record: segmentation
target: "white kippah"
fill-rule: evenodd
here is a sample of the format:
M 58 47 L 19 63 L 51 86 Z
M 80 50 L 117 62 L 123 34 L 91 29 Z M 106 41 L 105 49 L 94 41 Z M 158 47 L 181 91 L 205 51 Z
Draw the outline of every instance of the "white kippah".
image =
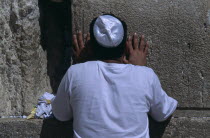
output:
M 102 46 L 107 48 L 111 48 L 116 47 L 122 42 L 124 35 L 124 31 L 123 26 L 120 20 L 110 15 L 101 15 L 103 16 L 99 16 L 96 20 L 93 28 L 94 34 L 95 37 L 97 42 Z

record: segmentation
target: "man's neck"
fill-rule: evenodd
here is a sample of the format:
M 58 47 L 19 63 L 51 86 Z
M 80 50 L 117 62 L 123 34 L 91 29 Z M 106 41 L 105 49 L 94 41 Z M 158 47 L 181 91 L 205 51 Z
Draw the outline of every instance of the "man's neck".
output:
M 102 60 L 103 62 L 110 63 L 116 63 L 123 64 L 123 62 L 122 58 L 116 58 L 118 59 L 106 60 Z

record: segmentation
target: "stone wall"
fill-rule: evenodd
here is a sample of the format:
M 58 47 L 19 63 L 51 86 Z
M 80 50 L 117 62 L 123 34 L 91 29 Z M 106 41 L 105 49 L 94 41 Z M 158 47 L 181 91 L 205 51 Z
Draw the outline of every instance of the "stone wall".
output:
M 210 108 L 210 54 L 210 44 L 207 26 L 207 17 L 208 11 L 207 0 L 194 1 L 190 0 L 180 0 L 176 1 L 170 0 L 134 0 L 130 1 L 124 0 L 102 0 L 104 1 L 96 0 L 73 0 L 73 31 L 80 30 L 87 32 L 90 26 L 88 26 L 92 19 L 104 13 L 112 13 L 119 17 L 127 23 L 128 27 L 128 32 L 131 34 L 135 32 L 145 35 L 150 44 L 150 50 L 148 60 L 148 66 L 154 69 L 159 76 L 161 80 L 163 87 L 169 95 L 175 98 L 179 101 L 179 107 L 196 108 Z
M 40 45 L 40 37 L 39 14 L 38 1 L 30 0 L 1 0 L 0 3 L 0 116 L 18 115 L 22 115 L 31 110 L 36 103 L 38 98 L 43 92 L 47 91 L 51 92 L 49 81 L 47 74 L 47 65 L 46 54 Z
M 72 7 L 72 12 L 73 32 L 80 30 L 86 33 L 88 31 L 91 20 L 99 15 L 106 13 L 112 13 L 119 17 L 127 23 L 129 33 L 132 34 L 136 32 L 140 34 L 144 34 L 149 42 L 150 46 L 148 61 L 148 66 L 154 69 L 161 81 L 161 83 L 165 91 L 171 96 L 178 100 L 179 106 L 174 117 L 167 127 L 163 137 L 201 137 L 205 138 L 210 137 L 209 132 L 210 128 L 209 124 L 210 106 L 210 31 L 210 1 L 204 0 L 195 1 L 193 0 L 131 0 L 132 1 L 124 0 L 73 0 Z M 154 124 L 153 130 L 161 130 L 161 124 Z M 158 137 L 156 132 L 151 132 L 152 137 Z

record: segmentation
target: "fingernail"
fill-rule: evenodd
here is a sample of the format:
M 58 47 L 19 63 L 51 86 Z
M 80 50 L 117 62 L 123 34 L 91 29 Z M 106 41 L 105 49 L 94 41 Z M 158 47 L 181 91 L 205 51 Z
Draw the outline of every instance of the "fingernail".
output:
M 136 36 L 137 34 L 135 31 L 134 35 Z

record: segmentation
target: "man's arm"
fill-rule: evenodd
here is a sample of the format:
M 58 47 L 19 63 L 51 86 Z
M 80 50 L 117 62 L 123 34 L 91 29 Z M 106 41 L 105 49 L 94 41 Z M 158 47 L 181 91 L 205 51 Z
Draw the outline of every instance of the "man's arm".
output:
M 168 96 L 162 88 L 159 80 L 156 74 L 153 71 L 153 85 L 152 83 L 153 91 L 153 97 L 151 100 L 151 105 L 150 114 L 155 120 L 160 122 L 168 120 L 170 120 L 172 116 L 172 114 L 175 110 L 177 106 L 177 101 L 174 99 Z M 143 66 L 146 65 L 146 57 L 148 53 L 148 50 L 149 46 L 147 41 L 145 44 L 144 36 L 143 34 L 140 38 L 140 42 L 139 43 L 138 38 L 136 32 L 131 39 L 130 35 L 126 43 L 126 51 L 128 55 L 127 60 L 125 56 L 124 58 L 124 62 L 127 63 Z
M 164 90 L 162 88 L 159 80 L 156 74 L 153 71 L 152 93 L 152 95 L 150 101 L 150 109 L 149 113 L 156 121 L 161 122 L 166 120 L 171 117 L 174 111 L 176 110 L 178 102 L 174 99 L 173 98 L 168 96 Z
M 55 98 L 52 103 L 52 109 L 53 113 L 57 120 L 58 119 L 60 121 L 68 121 L 72 119 L 73 118 L 72 107 L 71 109 L 70 98 L 71 92 L 70 83 L 70 79 L 69 79 L 71 76 L 70 69 L 69 69 L 64 76 L 60 84 Z

